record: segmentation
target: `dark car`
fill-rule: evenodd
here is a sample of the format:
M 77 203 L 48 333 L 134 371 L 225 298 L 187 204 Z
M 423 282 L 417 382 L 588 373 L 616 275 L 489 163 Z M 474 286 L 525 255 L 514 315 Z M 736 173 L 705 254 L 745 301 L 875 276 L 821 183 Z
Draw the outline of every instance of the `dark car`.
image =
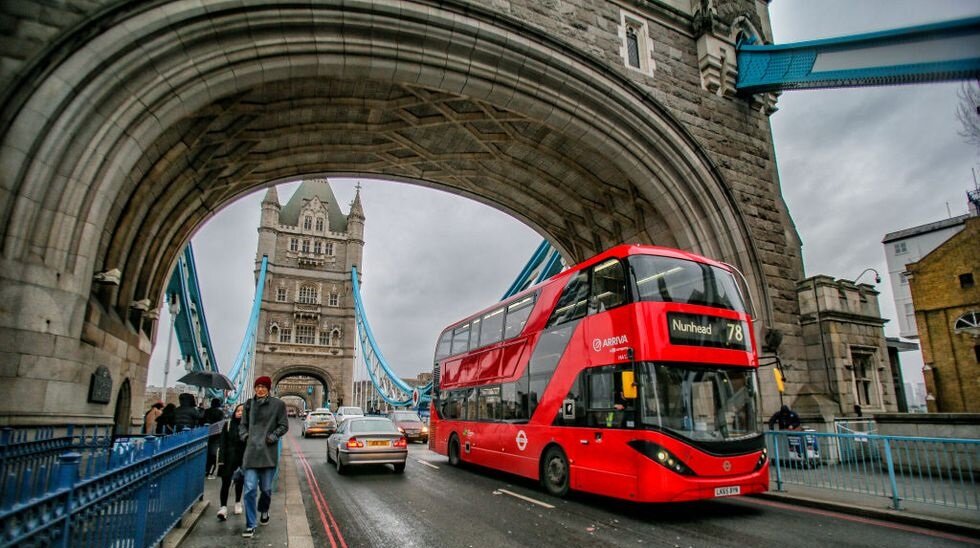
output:
M 412 411 L 393 411 L 389 417 L 399 431 L 405 436 L 408 441 L 419 441 L 424 443 L 428 441 L 429 433 L 429 428 L 422 420 L 418 414 Z
M 327 461 L 335 463 L 339 474 L 343 474 L 348 467 L 353 465 L 392 464 L 396 473 L 404 473 L 408 452 L 406 438 L 400 433 L 389 419 L 381 417 L 351 417 L 342 422 L 336 432 L 327 439 Z

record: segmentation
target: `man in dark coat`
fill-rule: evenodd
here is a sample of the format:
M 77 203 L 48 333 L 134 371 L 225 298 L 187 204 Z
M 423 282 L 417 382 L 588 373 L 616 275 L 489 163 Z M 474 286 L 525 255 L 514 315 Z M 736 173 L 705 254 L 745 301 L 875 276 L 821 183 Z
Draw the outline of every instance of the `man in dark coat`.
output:
M 271 503 L 271 495 L 272 483 L 278 462 L 278 446 L 280 438 L 288 431 L 288 422 L 285 404 L 281 400 L 270 395 L 272 382 L 269 377 L 263 376 L 256 379 L 254 385 L 255 396 L 246 403 L 239 429 L 240 438 L 246 443 L 242 466 L 245 471 L 245 487 L 244 500 L 246 520 L 246 528 L 242 536 L 248 538 L 253 537 L 256 524 L 256 510 L 260 515 L 259 522 L 264 525 L 268 523 L 270 519 L 268 511 Z M 256 506 L 257 489 L 262 490 Z
M 782 405 L 779 411 L 772 415 L 768 422 L 770 429 L 777 423 L 780 430 L 796 430 L 800 428 L 801 424 L 798 414 L 790 409 L 787 405 Z
M 194 428 L 201 425 L 203 420 L 202 412 L 198 409 L 194 395 L 187 393 L 183 393 L 179 395 L 179 406 L 175 412 L 174 423 L 175 431 L 179 432 L 185 428 Z
M 206 476 L 209 478 L 214 478 L 217 453 L 220 437 L 220 432 L 210 436 L 208 443 L 208 450 L 206 462 Z M 211 400 L 211 407 L 203 412 L 203 423 L 208 425 L 220 422 L 225 419 L 224 412 L 221 408 L 221 401 L 218 397 Z

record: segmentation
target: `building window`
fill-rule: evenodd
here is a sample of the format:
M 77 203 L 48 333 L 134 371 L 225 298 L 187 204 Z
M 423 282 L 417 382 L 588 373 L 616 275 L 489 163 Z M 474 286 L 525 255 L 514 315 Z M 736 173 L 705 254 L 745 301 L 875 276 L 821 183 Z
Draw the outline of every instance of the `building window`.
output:
M 877 384 L 875 380 L 877 373 L 873 366 L 872 354 L 856 352 L 852 354 L 853 366 L 853 379 L 856 403 L 862 407 L 873 408 L 878 408 Z
M 311 345 L 316 343 L 316 330 L 315 326 L 309 325 L 298 325 L 297 327 L 296 344 L 304 344 Z
M 302 252 L 305 253 L 309 253 L 310 249 L 310 241 L 308 240 L 303 240 L 302 243 Z
M 319 344 L 322 346 L 328 346 L 330 343 L 330 336 L 328 331 L 320 331 L 319 336 Z
M 306 285 L 300 288 L 299 297 L 299 302 L 302 304 L 317 304 L 317 289 L 313 286 Z
M 324 220 L 321 218 L 317 218 L 316 221 L 316 231 L 319 232 L 323 232 L 324 228 Z
M 322 243 L 318 241 L 314 242 L 314 253 L 317 254 L 321 254 L 322 250 Z
M 304 219 L 304 227 L 303 225 L 304 230 L 311 230 L 313 226 L 313 218 L 310 216 L 306 216 Z
M 654 66 L 651 56 L 652 48 L 650 41 L 648 25 L 643 18 L 621 11 L 620 31 L 619 32 L 622 40 L 621 47 L 621 55 L 625 64 L 628 68 L 648 74 L 653 74 Z
M 896 255 L 906 254 L 908 250 L 906 242 L 899 242 L 894 244 L 894 250 Z
M 290 241 L 290 251 L 298 251 L 298 240 L 295 238 L 291 238 Z
M 908 285 L 909 283 L 910 273 L 906 271 L 902 272 L 901 272 L 899 277 L 901 285 Z
M 276 294 L 276 302 L 286 302 L 287 298 L 287 289 L 284 287 L 278 287 Z
M 967 273 L 961 274 L 959 276 L 960 287 L 965 289 L 974 287 L 974 278 L 972 273 Z
M 334 254 L 334 244 L 329 242 L 325 244 L 325 254 L 328 255 L 333 256 Z
M 339 305 L 339 298 L 338 294 L 334 293 L 331 293 L 328 298 L 328 305 L 331 307 L 338 307 Z
M 291 337 L 292 337 L 290 328 L 281 328 L 279 335 L 279 343 L 287 343 L 291 342 Z
M 629 26 L 626 30 L 627 54 L 627 62 L 629 66 L 638 69 L 640 68 L 640 63 L 639 44 L 635 27 Z

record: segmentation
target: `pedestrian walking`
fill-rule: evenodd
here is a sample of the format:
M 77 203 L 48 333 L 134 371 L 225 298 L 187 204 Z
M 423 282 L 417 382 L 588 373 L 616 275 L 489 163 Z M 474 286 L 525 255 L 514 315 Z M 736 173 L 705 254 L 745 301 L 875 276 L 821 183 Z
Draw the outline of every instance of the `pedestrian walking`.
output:
M 155 433 L 158 435 L 166 435 L 174 432 L 176 406 L 170 402 L 165 407 L 156 421 L 156 426 Z
M 206 460 L 206 477 L 209 479 L 215 479 L 215 469 L 218 449 L 220 438 L 220 431 L 208 437 L 208 450 Z M 224 412 L 221 408 L 221 401 L 218 397 L 211 400 L 211 407 L 204 411 L 203 416 L 203 423 L 206 425 L 214 424 L 222 421 L 225 417 Z
M 194 428 L 203 424 L 203 413 L 196 405 L 196 400 L 193 394 L 185 393 L 181 393 L 178 398 L 180 405 L 175 411 L 174 424 L 175 431 L 178 432 L 186 428 Z
M 272 381 L 267 375 L 256 379 L 254 385 L 254 396 L 245 405 L 239 430 L 240 438 L 246 445 L 243 457 L 243 468 L 245 472 L 245 484 L 244 501 L 246 520 L 246 527 L 241 536 L 251 538 L 254 534 L 256 526 L 256 513 L 260 514 L 258 522 L 264 525 L 270 521 L 269 510 L 271 502 L 272 483 L 278 463 L 278 444 L 280 439 L 288 430 L 288 422 L 285 404 L 281 400 L 270 395 Z M 257 496 L 257 490 L 261 490 L 261 494 Z
M 244 480 L 244 473 L 242 469 L 242 463 L 245 446 L 239 435 L 239 428 L 243 414 L 243 404 L 239 404 L 235 408 L 231 418 L 224 425 L 219 436 L 219 443 L 217 464 L 218 474 L 221 479 L 220 496 L 220 507 L 217 516 L 220 521 L 226 521 L 228 496 L 231 485 L 234 484 L 235 492 L 235 499 L 234 514 L 239 515 L 243 512 L 242 499 Z
M 151 435 L 156 432 L 156 424 L 157 420 L 162 413 L 164 406 L 163 401 L 158 401 L 151 406 L 144 416 L 144 422 L 142 432 L 144 434 Z

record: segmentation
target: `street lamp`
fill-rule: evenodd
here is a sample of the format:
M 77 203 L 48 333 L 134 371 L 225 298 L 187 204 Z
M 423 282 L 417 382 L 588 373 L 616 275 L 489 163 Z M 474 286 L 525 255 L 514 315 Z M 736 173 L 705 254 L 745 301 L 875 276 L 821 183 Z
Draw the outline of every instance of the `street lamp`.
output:
M 164 369 L 163 389 L 164 399 L 166 399 L 168 380 L 170 365 L 171 351 L 173 342 L 175 325 L 177 315 L 180 313 L 180 305 L 176 294 L 171 294 L 170 297 L 169 311 L 171 318 L 170 330 L 168 339 L 168 343 Z
M 874 282 L 876 284 L 881 283 L 881 279 L 880 275 L 876 269 L 872 268 L 867 268 L 859 274 L 855 279 L 854 277 L 853 283 L 856 285 L 859 279 L 865 274 L 872 271 L 875 275 Z

